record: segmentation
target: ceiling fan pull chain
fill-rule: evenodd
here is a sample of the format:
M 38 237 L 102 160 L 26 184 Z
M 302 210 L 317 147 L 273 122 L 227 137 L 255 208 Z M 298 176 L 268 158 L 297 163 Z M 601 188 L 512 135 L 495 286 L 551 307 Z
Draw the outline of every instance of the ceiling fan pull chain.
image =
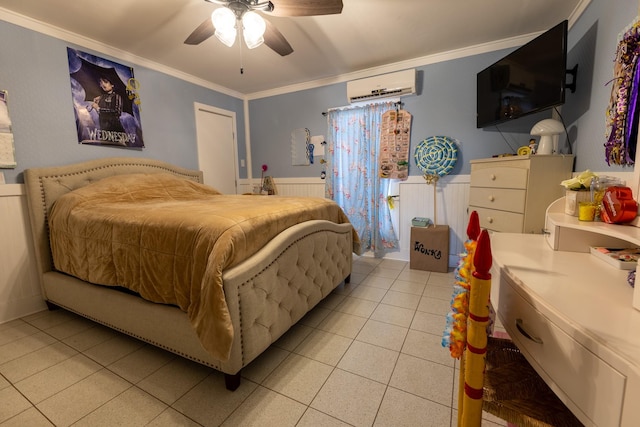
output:
M 242 36 L 243 38 L 242 31 L 239 31 L 238 37 L 239 39 L 240 58 L 240 74 L 242 75 L 244 74 L 243 61 L 243 56 L 242 51 L 243 53 L 243 46 L 242 48 L 243 43 Z M 241 21 L 237 20 L 238 25 L 242 25 Z

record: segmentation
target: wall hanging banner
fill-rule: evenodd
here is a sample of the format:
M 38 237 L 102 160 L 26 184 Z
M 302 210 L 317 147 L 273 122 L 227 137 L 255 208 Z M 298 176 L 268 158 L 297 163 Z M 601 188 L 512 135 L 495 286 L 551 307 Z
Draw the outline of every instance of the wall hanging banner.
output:
M 614 76 L 610 102 L 606 111 L 606 131 L 605 156 L 607 164 L 630 165 L 634 164 L 638 131 L 638 91 L 640 83 L 640 71 L 637 66 L 638 58 L 640 54 L 640 23 L 636 20 L 619 38 L 616 54 L 614 69 Z
M 140 101 L 138 93 L 139 83 L 135 80 L 132 68 L 86 53 L 67 47 L 71 88 L 77 128 L 78 140 L 80 144 L 106 145 L 130 148 L 144 148 L 140 120 Z
M 403 181 L 408 178 L 408 164 L 412 115 L 404 110 L 391 110 L 384 113 L 382 117 L 379 162 L 379 178 L 385 178 L 398 179 Z

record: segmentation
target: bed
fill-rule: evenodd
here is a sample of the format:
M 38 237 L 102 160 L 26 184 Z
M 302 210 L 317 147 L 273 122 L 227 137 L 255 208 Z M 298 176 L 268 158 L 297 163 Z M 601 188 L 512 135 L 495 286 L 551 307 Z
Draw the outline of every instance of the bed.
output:
M 241 371 L 341 283 L 349 281 L 353 253 L 359 251 L 358 237 L 341 210 L 336 214 L 329 200 L 317 199 L 320 206 L 312 209 L 332 212 L 326 219 L 318 219 L 317 212 L 308 214 L 301 210 L 295 221 L 279 212 L 297 211 L 312 198 L 282 198 L 278 196 L 220 195 L 202 184 L 202 172 L 182 168 L 156 159 L 108 158 L 57 167 L 31 168 L 24 171 L 25 184 L 37 262 L 43 295 L 50 308 L 62 308 L 222 372 L 228 389 L 234 390 L 240 385 Z M 230 214 L 243 204 L 251 207 L 255 215 L 236 218 Z M 118 203 L 101 205 L 104 193 L 113 193 Z M 209 223 L 221 223 L 222 230 L 209 230 Z M 182 199 L 189 199 L 190 208 L 181 210 Z M 138 211 L 126 211 L 129 205 L 143 208 Z M 158 212 L 163 219 L 157 219 L 146 212 Z M 155 237 L 157 221 L 162 238 Z M 139 223 L 142 229 L 133 229 L 129 223 Z M 228 250 L 221 242 L 231 243 Z M 178 223 L 175 229 L 166 224 Z

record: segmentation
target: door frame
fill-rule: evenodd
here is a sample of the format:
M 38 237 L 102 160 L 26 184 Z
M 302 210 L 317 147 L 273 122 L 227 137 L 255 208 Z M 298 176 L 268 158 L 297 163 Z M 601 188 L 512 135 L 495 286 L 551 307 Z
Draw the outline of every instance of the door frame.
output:
M 198 148 L 198 128 L 197 130 L 198 122 L 197 118 L 198 114 L 198 110 L 202 110 L 231 118 L 232 122 L 232 134 L 235 177 L 234 176 L 236 192 L 237 195 L 239 185 L 239 162 L 237 134 L 237 125 L 236 114 L 234 111 L 228 110 L 202 103 L 194 102 L 194 119 L 196 130 L 195 134 L 196 136 L 196 147 L 198 166 L 200 169 L 200 156 Z

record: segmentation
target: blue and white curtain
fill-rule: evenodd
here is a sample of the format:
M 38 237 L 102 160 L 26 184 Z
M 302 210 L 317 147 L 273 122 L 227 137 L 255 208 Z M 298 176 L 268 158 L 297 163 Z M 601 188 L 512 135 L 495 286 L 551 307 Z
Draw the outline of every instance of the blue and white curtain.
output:
M 396 107 L 392 102 L 343 109 L 336 109 L 328 112 L 328 134 L 326 151 L 327 171 L 326 196 L 335 201 L 342 207 L 360 237 L 363 252 L 371 250 L 377 258 L 398 247 L 398 240 L 392 224 L 388 199 L 389 180 L 378 178 L 378 165 L 380 141 L 380 125 L 383 113 Z

